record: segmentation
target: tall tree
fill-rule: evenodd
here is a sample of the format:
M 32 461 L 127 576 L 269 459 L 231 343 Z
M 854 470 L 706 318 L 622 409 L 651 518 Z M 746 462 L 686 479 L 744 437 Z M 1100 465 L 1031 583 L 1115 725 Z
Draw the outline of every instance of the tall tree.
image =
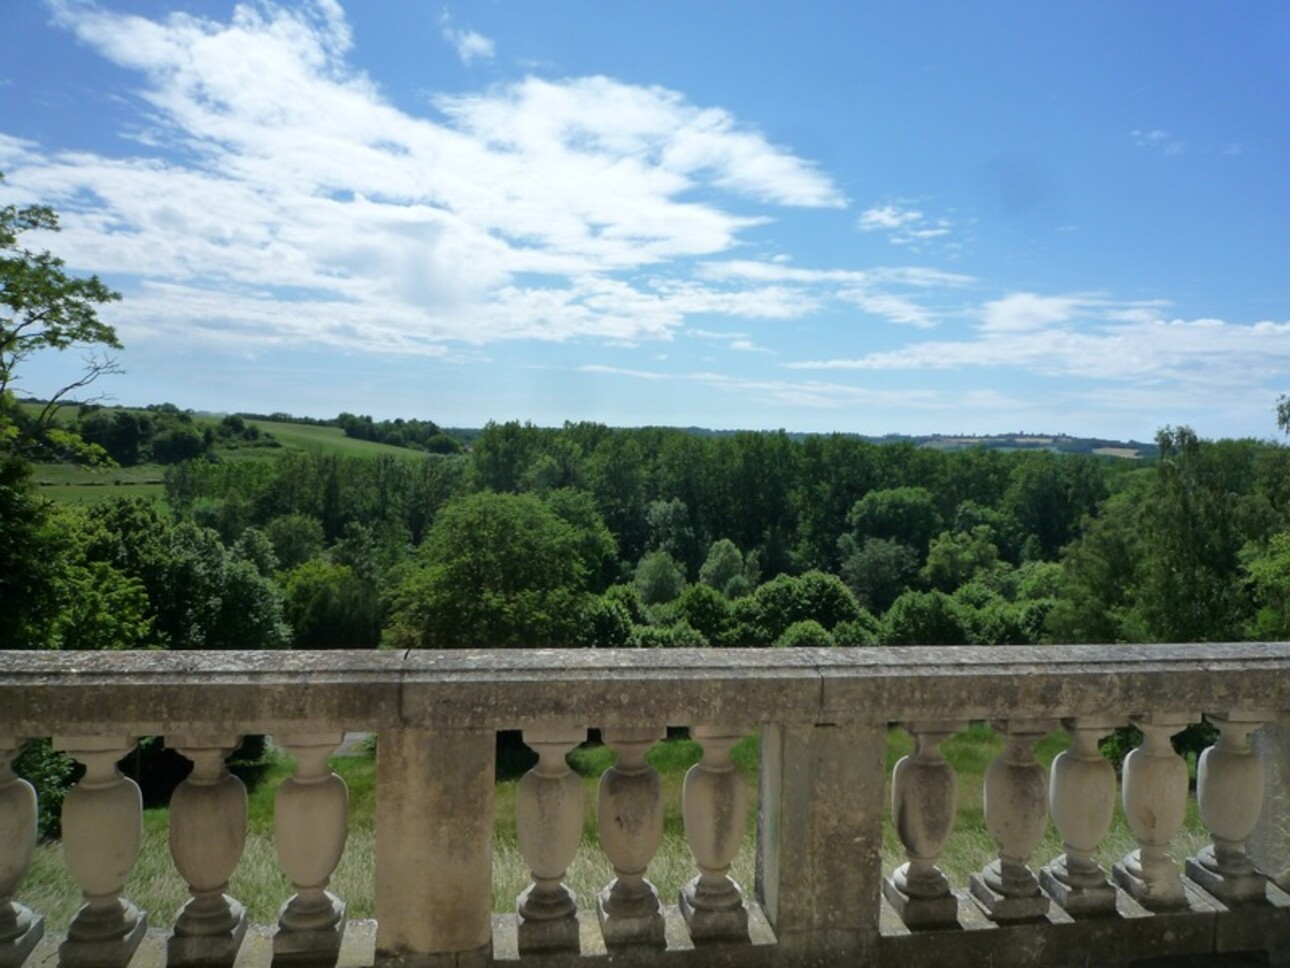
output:
M 48 427 L 61 400 L 73 391 L 83 389 L 102 375 L 119 371 L 113 357 L 92 352 L 79 377 L 55 392 L 34 419 L 24 419 L 18 412 L 15 399 L 20 368 L 35 354 L 46 349 L 61 350 L 76 346 L 122 348 L 113 328 L 97 318 L 98 307 L 121 298 L 95 276 L 80 278 L 67 274 L 64 261 L 47 250 L 29 249 L 22 244 L 26 232 L 58 232 L 59 218 L 52 208 L 42 205 L 23 206 L 0 205 L 0 448 L 10 452 L 41 436 Z

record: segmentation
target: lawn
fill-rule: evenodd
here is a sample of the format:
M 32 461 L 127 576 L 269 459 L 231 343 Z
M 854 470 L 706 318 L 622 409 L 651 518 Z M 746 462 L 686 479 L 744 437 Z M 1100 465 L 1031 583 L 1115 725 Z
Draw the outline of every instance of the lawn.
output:
M 976 725 L 945 743 L 943 749 L 958 775 L 958 820 L 941 862 L 956 887 L 965 887 L 968 875 L 981 868 L 995 855 L 995 846 L 985 829 L 981 792 L 983 773 L 1003 744 L 986 726 Z M 228 891 L 247 905 L 252 921 L 271 924 L 291 888 L 277 863 L 272 834 L 273 797 L 279 783 L 290 774 L 290 761 L 284 756 L 276 760 L 251 795 L 249 834 L 244 855 Z M 350 918 L 373 917 L 375 760 L 368 755 L 333 759 L 333 769 L 344 778 L 350 789 L 350 833 L 345 853 L 331 888 L 348 902 Z M 681 788 L 685 771 L 701 756 L 698 745 L 680 738 L 655 746 L 648 758 L 661 775 L 665 812 L 663 844 L 648 871 L 665 902 L 674 903 L 678 889 L 696 873 L 685 842 L 681 816 Z M 153 926 L 169 926 L 187 894 L 169 856 L 166 809 L 145 810 L 143 851 L 127 885 L 127 896 L 149 914 Z M 569 759 L 584 781 L 586 813 L 582 846 L 565 879 L 585 906 L 612 877 L 612 869 L 599 848 L 596 817 L 596 785 L 600 774 L 612 763 L 612 753 L 602 746 L 576 750 Z M 42 844 L 18 896 L 23 903 L 45 915 L 51 930 L 64 930 L 79 904 L 78 892 L 65 867 L 59 844 Z M 516 845 L 515 818 L 516 780 L 505 780 L 496 786 L 493 910 L 513 911 L 516 895 L 528 885 L 528 873 Z M 1136 845 L 1118 806 L 1114 823 L 1098 857 L 1107 868 Z M 1184 830 L 1174 842 L 1173 856 L 1179 860 L 1196 852 L 1207 841 L 1192 801 Z M 756 828 L 754 803 L 750 811 L 747 839 L 731 873 L 748 891 L 752 890 Z M 736 747 L 735 758 L 755 794 L 758 747 L 752 736 Z M 905 859 L 889 818 L 884 825 L 884 870 L 889 872 Z M 1036 753 L 1045 767 L 1066 745 L 1065 734 L 1058 732 L 1043 740 Z M 893 729 L 888 738 L 888 767 L 913 748 L 906 734 Z M 1061 852 L 1060 839 L 1051 827 L 1031 864 L 1044 864 Z

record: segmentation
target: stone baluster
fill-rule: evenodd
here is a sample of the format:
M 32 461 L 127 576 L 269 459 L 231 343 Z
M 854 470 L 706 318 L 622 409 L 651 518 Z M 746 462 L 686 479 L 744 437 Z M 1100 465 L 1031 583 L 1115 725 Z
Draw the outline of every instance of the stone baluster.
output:
M 192 771 L 173 793 L 169 810 L 170 849 L 177 869 L 188 885 L 191 896 L 178 913 L 167 950 L 167 966 L 232 966 L 246 932 L 247 922 L 245 907 L 224 892 L 244 850 L 248 818 L 247 794 L 242 781 L 227 770 L 224 760 L 241 742 L 237 735 L 201 736 L 167 736 L 167 744 L 193 763 Z
M 1116 796 L 1115 767 L 1100 753 L 1099 742 L 1119 725 L 1118 721 L 1093 717 L 1078 717 L 1062 720 L 1071 738 L 1070 748 L 1057 756 L 1052 763 L 1050 790 L 1050 809 L 1054 824 L 1062 837 L 1064 854 L 1040 871 L 1040 883 L 1066 912 L 1076 918 L 1110 914 L 1116 911 L 1116 891 L 1106 872 L 1093 857 L 1111 826 Z
M 883 885 L 885 896 L 910 928 L 946 926 L 957 923 L 957 901 L 944 874 L 937 865 L 941 851 L 952 830 L 956 811 L 956 779 L 952 768 L 940 751 L 940 744 L 968 725 L 965 721 L 940 721 L 903 724 L 916 741 L 915 753 L 902 758 L 895 766 L 892 781 L 892 812 L 898 835 L 905 848 L 908 862 L 896 869 Z
M 139 854 L 142 836 L 142 798 L 138 786 L 120 773 L 116 764 L 134 748 L 136 738 L 120 736 L 96 736 L 88 737 L 54 737 L 53 745 L 85 766 L 85 776 L 68 792 L 62 807 L 62 838 L 67 866 L 83 892 L 85 903 L 74 916 L 59 954 L 62 968 L 125 968 L 148 929 L 146 914 L 122 897 L 125 881 Z
M 1009 720 L 994 724 L 994 728 L 1006 736 L 1005 749 L 991 763 L 984 776 L 983 793 L 986 824 L 999 849 L 998 857 L 970 879 L 971 894 L 991 920 L 1002 923 L 1041 919 L 1048 913 L 1049 900 L 1040 890 L 1036 876 L 1027 863 L 1042 839 L 1047 823 L 1047 771 L 1035 760 L 1034 747 L 1052 728 L 1055 723 L 1045 720 Z
M 274 828 L 279 862 L 298 892 L 285 903 L 279 913 L 278 930 L 274 937 L 274 959 L 300 960 L 316 964 L 335 963 L 345 927 L 345 904 L 326 888 L 342 855 L 347 837 L 348 790 L 343 780 L 331 772 L 326 759 L 343 741 L 343 732 L 282 735 L 274 739 L 297 760 L 294 775 L 283 783 L 275 798 Z
M 37 823 L 37 803 L 35 791 L 31 784 L 13 774 L 12 764 L 26 743 L 22 738 L 0 736 L 0 968 L 18 968 L 42 937 L 44 920 L 13 900 L 30 863 L 36 846 Z
M 525 729 L 523 741 L 539 755 L 538 763 L 520 779 L 516 795 L 516 823 L 519 848 L 532 873 L 533 881 L 517 898 L 519 952 L 523 954 L 553 951 L 580 952 L 576 897 L 562 880 L 579 849 L 584 817 L 583 781 L 570 769 L 566 758 L 569 752 L 586 739 L 586 728 L 550 728 Z
M 665 942 L 663 920 L 656 888 L 645 877 L 648 866 L 660 844 L 663 824 L 663 809 L 659 776 L 644 758 L 651 747 L 667 734 L 664 728 L 606 728 L 601 735 L 617 756 L 615 765 L 603 774 L 599 785 L 598 816 L 602 847 L 615 870 L 615 878 L 598 896 L 598 914 L 604 940 L 608 946 L 644 945 L 663 946 Z
M 1122 799 L 1127 820 L 1140 846 L 1113 867 L 1115 882 L 1148 910 L 1158 911 L 1187 906 L 1187 901 L 1178 866 L 1167 855 L 1168 843 L 1180 829 L 1185 819 L 1188 798 L 1189 778 L 1186 762 L 1173 749 L 1170 738 L 1198 718 L 1196 713 L 1164 714 L 1151 713 L 1130 718 L 1144 735 L 1143 743 L 1128 754 L 1123 765 Z
M 1198 764 L 1197 785 L 1198 802 L 1202 818 L 1211 835 L 1212 843 L 1186 862 L 1187 876 L 1226 903 L 1265 898 L 1267 880 L 1246 853 L 1245 842 L 1258 822 L 1264 795 L 1264 768 L 1250 745 L 1250 735 L 1271 717 L 1233 712 L 1206 717 L 1221 731 L 1218 741 L 1202 753 Z
M 745 781 L 731 758 L 731 750 L 743 737 L 745 731 L 737 728 L 699 725 L 691 729 L 692 738 L 703 746 L 703 758 L 686 773 L 683 789 L 683 817 L 686 837 L 700 874 L 680 889 L 679 907 L 695 943 L 748 940 L 748 915 L 740 885 L 729 876 L 730 866 L 742 843 L 747 820 L 749 794 Z

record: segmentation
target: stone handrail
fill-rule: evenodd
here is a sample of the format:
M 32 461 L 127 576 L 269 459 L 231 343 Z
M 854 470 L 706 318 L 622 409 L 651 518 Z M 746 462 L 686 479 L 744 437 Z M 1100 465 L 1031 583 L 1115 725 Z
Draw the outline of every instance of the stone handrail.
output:
M 347 792 L 325 763 L 346 729 L 378 732 L 375 896 L 378 961 L 452 965 L 511 963 L 494 931 L 511 931 L 520 963 L 578 964 L 580 906 L 560 881 L 580 842 L 583 791 L 564 758 L 595 727 L 617 756 L 598 794 L 601 844 L 617 875 L 598 898 L 581 899 L 610 953 L 677 964 L 1116 964 L 1147 956 L 1252 950 L 1290 956 L 1290 866 L 1281 778 L 1290 759 L 1279 740 L 1290 704 L 1290 644 L 1236 645 L 598 651 L 0 653 L 0 968 L 21 965 L 40 934 L 39 917 L 17 903 L 35 832 L 32 793 L 7 767 L 27 738 L 50 737 L 87 769 L 63 806 L 64 847 L 86 900 L 59 952 L 65 965 L 126 965 L 147 923 L 121 893 L 137 847 L 138 789 L 114 767 L 142 735 L 159 735 L 195 765 L 170 806 L 172 853 L 193 895 L 176 921 L 167 956 L 171 965 L 231 965 L 245 929 L 245 911 L 224 893 L 245 836 L 246 792 L 222 762 L 244 733 L 269 733 L 297 759 L 296 773 L 278 790 L 275 825 L 280 859 L 295 888 L 276 927 L 274 960 L 333 961 L 345 926 L 345 904 L 326 889 L 345 844 Z M 969 721 L 990 721 L 1006 744 L 984 779 L 986 820 L 1000 855 L 965 885 L 951 885 L 938 863 L 952 832 L 956 779 L 938 746 Z M 643 756 L 668 726 L 688 726 L 704 755 L 686 778 L 682 809 L 697 873 L 676 901 L 686 937 L 680 947 L 663 923 L 670 915 L 645 875 L 662 827 L 658 780 Z M 494 733 L 513 728 L 540 757 L 517 791 L 517 832 L 534 879 L 509 920 L 491 918 Z M 1188 803 L 1188 769 L 1168 740 L 1204 714 L 1221 736 L 1202 758 L 1197 784 L 1199 810 L 1214 843 L 1181 865 L 1166 853 Z M 1107 873 L 1091 857 L 1109 827 L 1117 777 L 1097 751 L 1097 740 L 1130 721 L 1142 729 L 1144 743 L 1127 758 L 1120 792 L 1139 847 Z M 744 891 L 726 873 L 742 838 L 747 793 L 728 756 L 735 741 L 758 728 L 762 735 L 755 890 Z M 887 815 L 886 733 L 898 723 L 917 743 L 892 776 L 890 814 L 909 861 L 883 877 L 882 818 Z M 1034 761 L 1033 744 L 1060 723 L 1072 740 L 1049 774 Z M 1032 857 L 1050 818 L 1064 841 L 1059 858 Z M 773 943 L 751 944 L 749 910 L 773 929 Z

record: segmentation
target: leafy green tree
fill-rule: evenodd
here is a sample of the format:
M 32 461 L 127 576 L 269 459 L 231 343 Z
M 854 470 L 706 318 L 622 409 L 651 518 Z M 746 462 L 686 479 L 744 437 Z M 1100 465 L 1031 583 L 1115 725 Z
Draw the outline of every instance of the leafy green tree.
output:
M 664 550 L 655 550 L 644 555 L 637 565 L 634 582 L 639 598 L 644 605 L 655 605 L 674 601 L 680 597 L 686 587 L 684 569 Z
M 551 510 L 574 529 L 580 537 L 579 556 L 587 568 L 588 588 L 595 593 L 603 592 L 618 576 L 617 546 L 614 537 L 605 524 L 596 506 L 594 499 L 588 492 L 573 488 L 561 488 L 548 493 L 544 500 Z
M 1290 637 L 1290 532 L 1280 532 L 1271 537 L 1266 550 L 1249 557 L 1244 566 L 1256 609 L 1247 626 L 1250 638 L 1268 640 L 1284 640 Z
M 883 617 L 883 642 L 892 645 L 968 645 L 968 638 L 962 622 L 959 608 L 951 597 L 940 591 L 921 592 L 910 590 L 901 595 Z
M 979 576 L 986 577 L 993 575 L 1000 567 L 998 549 L 992 540 L 993 534 L 988 525 L 978 525 L 969 532 L 944 532 L 932 541 L 921 577 L 930 586 L 949 592 Z
M 834 644 L 840 647 L 865 647 L 881 644 L 882 624 L 872 613 L 862 608 L 858 619 L 840 622 L 833 629 L 831 633 Z
M 711 643 L 719 645 L 726 643 L 733 624 L 733 613 L 730 605 L 724 594 L 708 584 L 699 583 L 686 588 L 680 599 L 679 610 L 682 617 L 689 625 L 699 631 Z
M 1041 452 L 1025 455 L 1012 472 L 1002 508 L 1016 519 L 1023 533 L 1036 536 L 1039 552 L 1046 561 L 1054 559 L 1062 547 L 1078 535 L 1082 519 L 1093 512 L 1107 496 L 1106 478 L 1095 458 L 1079 455 Z
M 836 576 L 815 571 L 799 576 L 781 575 L 758 587 L 750 598 L 750 605 L 737 609 L 736 616 L 742 618 L 754 643 L 764 645 L 774 643 L 794 623 L 812 619 L 828 630 L 842 622 L 858 620 L 862 611 L 849 589 Z
M 684 502 L 678 498 L 651 501 L 646 507 L 647 545 L 651 550 L 657 549 L 665 551 L 684 567 L 688 576 L 692 575 L 699 566 L 699 558 L 703 551 L 692 526 L 690 511 Z
M 743 555 L 733 541 L 723 537 L 711 544 L 699 572 L 700 581 L 718 590 L 724 592 L 733 579 L 744 574 L 745 565 Z
M 266 525 L 265 532 L 273 548 L 279 567 L 286 569 L 294 569 L 320 554 L 324 545 L 324 534 L 321 522 L 316 518 L 306 514 L 293 513 L 274 518 Z
M 879 612 L 885 611 L 908 586 L 917 575 L 919 555 L 916 549 L 900 541 L 872 537 L 863 539 L 858 546 L 851 535 L 844 535 L 839 543 L 845 552 L 841 568 L 841 576 L 861 605 Z
M 45 433 L 62 399 L 70 392 L 83 389 L 105 374 L 120 372 L 111 356 L 89 355 L 79 378 L 56 391 L 33 420 L 20 421 L 14 397 L 21 368 L 36 354 L 45 350 L 61 350 L 76 346 L 121 349 L 115 330 L 98 318 L 98 308 L 121 298 L 94 276 L 79 279 L 65 272 L 65 262 L 46 250 L 32 250 L 22 246 L 22 235 L 32 231 L 59 231 L 59 218 L 51 207 L 39 205 L 28 206 L 0 205 L 0 452 L 11 452 Z
M 796 622 L 789 626 L 774 642 L 774 646 L 779 648 L 810 647 L 830 647 L 834 645 L 834 640 L 828 631 L 818 622 L 811 619 Z
M 490 647 L 512 648 L 565 646 L 578 641 L 590 566 L 582 557 L 585 537 L 535 496 L 483 492 L 453 501 L 442 509 L 418 553 L 418 564 L 395 594 L 390 639 L 395 646 L 443 648 Z
M 380 642 L 382 615 L 378 594 L 374 585 L 364 580 L 349 566 L 315 558 L 294 568 L 283 576 L 284 615 L 293 632 L 293 646 L 304 649 L 375 648 Z
M 867 494 L 853 506 L 846 518 L 857 545 L 865 538 L 880 538 L 904 543 L 914 548 L 922 558 L 925 554 L 932 537 L 942 529 L 942 519 L 932 492 L 925 488 L 907 486 L 874 491 Z

